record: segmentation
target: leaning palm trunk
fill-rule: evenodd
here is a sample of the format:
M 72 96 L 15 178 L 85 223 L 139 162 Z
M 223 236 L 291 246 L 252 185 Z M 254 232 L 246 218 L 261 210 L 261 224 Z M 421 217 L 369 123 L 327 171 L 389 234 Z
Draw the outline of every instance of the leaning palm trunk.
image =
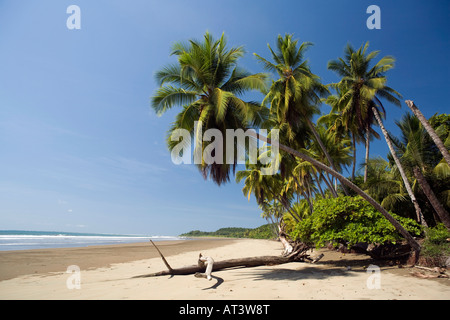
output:
M 414 102 L 410 100 L 406 100 L 405 102 L 415 115 L 420 121 L 440 151 L 448 165 L 450 166 L 450 154 L 449 152 L 442 141 L 431 126 L 427 120 L 418 108 L 415 106 Z
M 294 251 L 294 247 L 290 244 L 286 237 L 285 229 L 285 225 L 283 219 L 281 219 L 279 224 L 278 225 L 278 231 L 279 239 L 282 244 L 284 248 L 283 255 L 288 255 Z
M 394 148 L 390 139 L 387 131 L 385 128 L 381 118 L 376 108 L 372 106 L 372 110 L 384 136 L 392 156 L 393 157 L 399 171 L 409 196 L 414 206 L 416 213 L 417 217 L 417 221 L 426 227 L 427 225 L 417 200 L 412 190 L 411 186 L 409 182 L 399 159 L 395 152 Z
M 446 226 L 449 231 L 450 229 L 450 215 L 445 209 L 437 198 L 420 169 L 416 165 L 413 169 L 414 175 L 418 181 L 423 191 L 433 207 L 442 223 Z
M 308 156 L 282 144 L 278 144 L 280 149 L 302 159 L 323 170 L 332 175 L 341 181 L 345 185 L 353 190 L 377 209 L 396 229 L 406 240 L 411 247 L 414 252 L 414 257 L 416 263 L 421 249 L 421 248 L 419 243 L 415 240 L 401 224 L 396 220 L 378 203 L 371 197 L 358 187 L 349 180 L 336 171 L 327 166 L 320 162 Z M 262 136 L 255 132 L 249 132 L 250 135 L 256 138 L 269 144 L 272 144 L 271 139 L 266 137 Z
M 315 128 L 313 123 L 307 118 L 306 117 L 308 125 L 312 132 L 314 136 L 320 147 L 324 153 L 332 169 L 337 172 L 336 168 L 332 159 L 324 145 L 320 137 Z M 344 184 L 341 181 L 342 188 L 344 192 L 347 196 L 349 195 L 347 190 Z

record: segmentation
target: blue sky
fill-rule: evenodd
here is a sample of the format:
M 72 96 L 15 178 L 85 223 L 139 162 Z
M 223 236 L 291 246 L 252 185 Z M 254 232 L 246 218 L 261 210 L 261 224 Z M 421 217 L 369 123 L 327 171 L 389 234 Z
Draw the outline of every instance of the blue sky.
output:
M 150 109 L 150 97 L 157 88 L 153 73 L 162 66 L 175 61 L 169 54 L 172 42 L 201 37 L 208 30 L 218 38 L 224 31 L 231 46 L 244 45 L 247 53 L 241 61 L 242 66 L 253 72 L 260 72 L 261 68 L 253 57 L 254 52 L 268 58 L 267 42 L 273 45 L 278 34 L 294 33 L 295 37 L 315 44 L 307 53 L 312 70 L 326 83 L 337 81 L 337 76 L 326 68 L 327 62 L 342 55 L 343 49 L 349 41 L 356 47 L 369 40 L 371 50 L 381 50 L 381 55 L 392 55 L 397 59 L 396 68 L 389 73 L 389 85 L 416 103 L 427 117 L 437 112 L 450 112 L 448 102 L 450 6 L 448 1 L 363 1 L 357 0 L 323 1 L 206 1 L 82 0 L 24 1 L 4 0 L 0 2 L 0 229 L 12 229 L 174 235 L 194 229 L 211 230 L 229 226 L 256 227 L 265 223 L 254 200 L 248 201 L 234 181 L 221 187 L 204 180 L 193 165 L 176 166 L 172 163 L 164 141 L 166 132 L 177 110 L 172 111 L 159 118 Z M 367 7 L 376 3 L 381 9 L 381 30 L 370 30 L 366 27 Z M 81 30 L 70 30 L 66 27 L 67 7 L 74 4 L 81 8 Z M 388 111 L 386 125 L 394 134 L 398 132 L 394 124 L 407 109 L 405 104 L 400 108 L 385 104 Z M 372 144 L 371 156 L 386 156 L 387 148 L 383 140 Z M 362 145 L 358 157 L 363 158 Z M 322 112 L 329 112 L 325 105 Z

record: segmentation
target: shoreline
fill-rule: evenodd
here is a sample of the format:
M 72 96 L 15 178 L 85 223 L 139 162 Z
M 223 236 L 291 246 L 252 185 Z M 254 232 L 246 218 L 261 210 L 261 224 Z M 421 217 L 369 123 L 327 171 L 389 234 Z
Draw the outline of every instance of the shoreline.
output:
M 155 248 L 149 243 L 129 244 L 61 249 L 31 250 L 27 252 L 0 252 L 0 276 L 5 278 L 5 265 L 14 270 L 9 272 L 9 279 L 0 281 L 0 300 L 79 300 L 139 299 L 152 300 L 321 300 L 335 299 L 406 300 L 429 299 L 450 300 L 450 279 L 419 279 L 410 275 L 411 269 L 379 264 L 380 287 L 374 290 L 369 288 L 368 281 L 373 274 L 365 270 L 372 264 L 378 264 L 368 256 L 359 254 L 345 254 L 325 249 L 316 250 L 313 254 L 324 253 L 324 258 L 315 264 L 296 262 L 279 265 L 229 269 L 213 272 L 211 281 L 191 275 L 183 276 L 166 276 L 136 279 L 132 277 L 163 271 L 167 269 Z M 207 256 L 213 257 L 215 261 L 238 258 L 273 255 L 280 255 L 282 248 L 282 243 L 270 240 L 248 239 L 220 239 L 214 238 L 177 241 L 161 241 L 156 244 L 173 268 L 196 264 L 200 252 Z M 70 289 L 67 284 L 73 275 L 66 272 L 68 266 L 73 264 L 80 266 L 80 289 Z
M 18 250 L 0 251 L 0 281 L 11 279 L 26 275 L 65 271 L 69 265 L 78 265 L 81 270 L 95 269 L 97 268 L 108 267 L 112 264 L 129 262 L 160 257 L 153 245 L 149 242 L 137 242 L 135 243 L 130 243 L 107 245 L 99 245 L 80 247 Z M 161 241 L 154 242 L 163 253 L 165 257 L 176 255 L 188 251 L 206 250 L 213 247 L 217 247 L 233 243 L 237 239 L 228 239 L 222 238 L 206 239 L 192 238 L 194 239 Z

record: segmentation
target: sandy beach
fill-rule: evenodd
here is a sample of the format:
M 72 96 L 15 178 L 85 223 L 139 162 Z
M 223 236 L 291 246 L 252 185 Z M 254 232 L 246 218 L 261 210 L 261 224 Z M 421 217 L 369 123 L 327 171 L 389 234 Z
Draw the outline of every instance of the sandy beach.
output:
M 374 263 L 368 256 L 355 254 L 345 254 L 323 249 L 319 251 L 325 255 L 317 264 L 303 263 L 290 263 L 281 265 L 231 269 L 213 272 L 214 277 L 211 281 L 191 275 L 181 276 L 132 279 L 133 277 L 167 269 L 155 249 L 148 243 L 77 248 L 0 252 L 0 299 L 135 299 L 168 300 L 235 300 L 350 299 L 401 300 L 418 299 L 422 300 L 433 299 L 446 300 L 450 299 L 450 280 L 445 278 L 437 279 L 421 279 L 411 275 L 412 269 L 395 266 L 380 266 L 379 272 L 375 271 L 369 273 L 366 268 Z M 217 261 L 236 258 L 256 256 L 279 255 L 282 249 L 280 242 L 266 240 L 202 239 L 198 240 L 157 242 L 158 246 L 173 268 L 196 264 L 199 253 L 212 257 Z M 75 264 L 81 269 L 79 274 L 66 273 L 67 267 Z M 79 287 L 73 286 L 74 274 L 80 280 Z

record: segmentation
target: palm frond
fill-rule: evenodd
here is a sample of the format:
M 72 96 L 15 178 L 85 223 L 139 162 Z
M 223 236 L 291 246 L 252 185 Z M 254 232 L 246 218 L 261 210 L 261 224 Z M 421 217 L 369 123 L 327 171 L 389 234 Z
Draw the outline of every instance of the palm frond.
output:
M 437 178 L 442 179 L 450 179 L 450 167 L 444 159 L 442 159 L 434 169 L 433 167 L 433 173 Z
M 226 114 L 229 103 L 230 98 L 234 96 L 231 92 L 226 91 L 222 90 L 219 88 L 215 88 L 213 92 L 212 99 L 215 105 L 216 115 L 216 121 L 219 122 L 223 121 L 224 118 Z
M 193 91 L 188 91 L 184 89 L 171 86 L 165 86 L 159 88 L 156 93 L 152 98 L 152 107 L 159 117 L 168 110 L 175 106 L 180 106 L 194 102 L 197 98 L 197 92 Z
M 279 65 L 276 65 L 267 60 L 259 55 L 255 53 L 254 54 L 254 55 L 257 59 L 263 66 L 264 70 L 270 71 L 276 73 L 281 73 L 279 72 L 280 68 Z

